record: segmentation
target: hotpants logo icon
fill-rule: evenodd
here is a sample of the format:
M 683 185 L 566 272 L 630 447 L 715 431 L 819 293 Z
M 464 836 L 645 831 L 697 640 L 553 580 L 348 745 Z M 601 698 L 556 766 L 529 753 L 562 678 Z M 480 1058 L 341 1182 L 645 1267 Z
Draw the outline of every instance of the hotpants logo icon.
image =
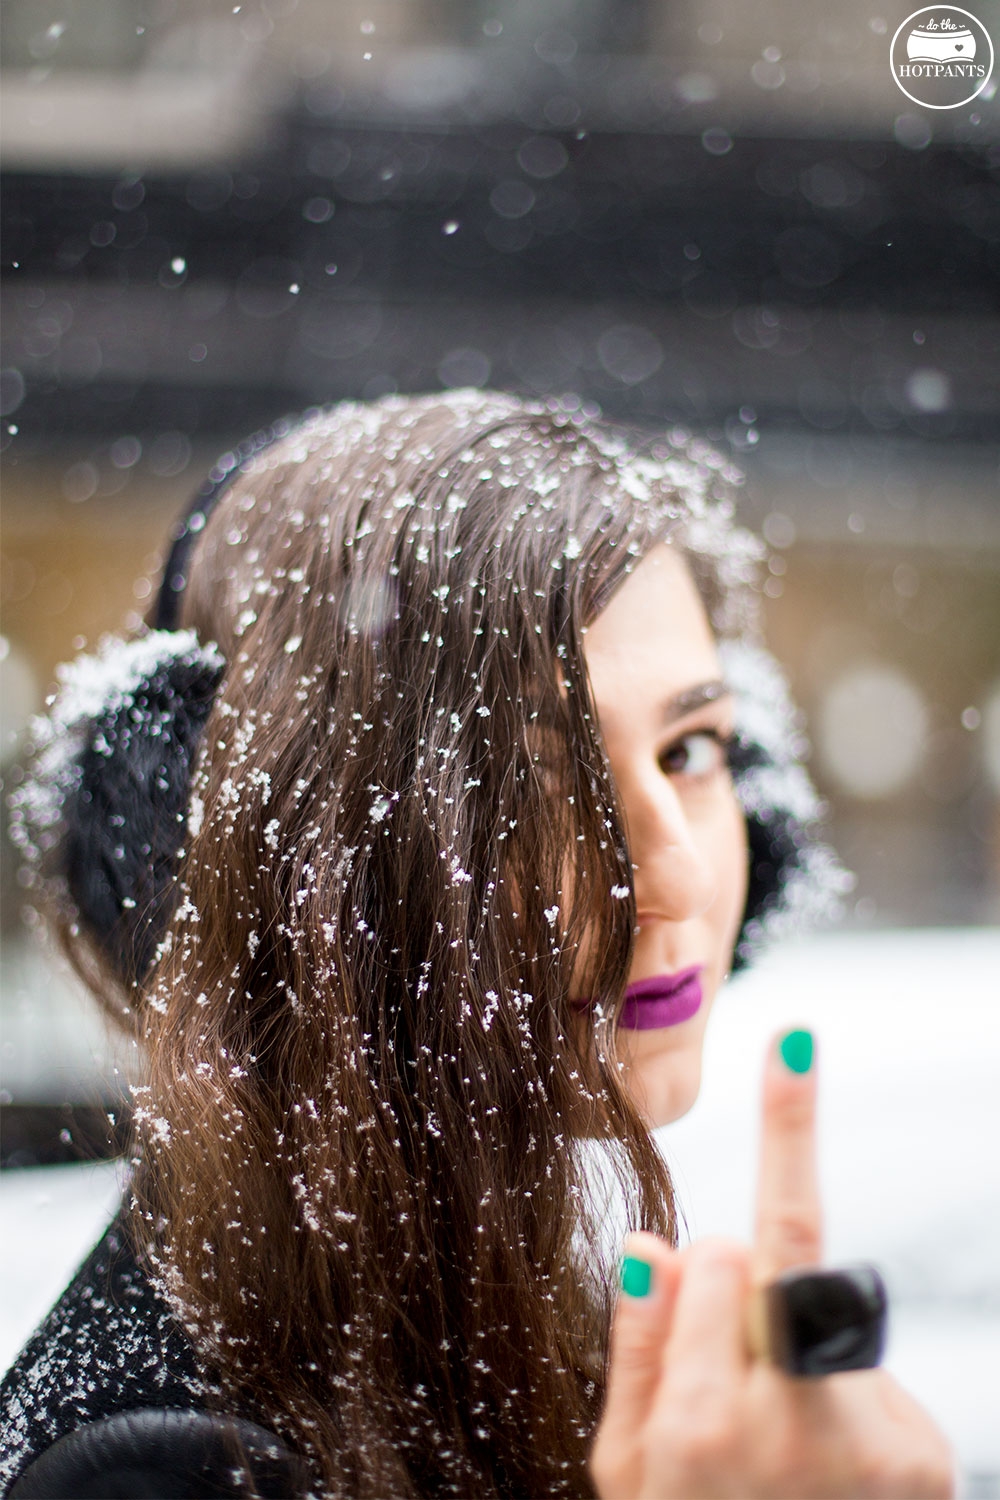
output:
M 908 58 L 912 61 L 935 62 L 961 58 L 964 62 L 974 60 L 977 51 L 975 38 L 971 30 L 938 30 L 917 27 L 912 30 L 907 39 L 906 47 Z
M 992 40 L 984 25 L 969 12 L 952 6 L 933 6 L 914 12 L 900 26 L 893 37 L 890 52 L 890 67 L 897 85 L 906 96 L 923 107 L 935 109 L 957 108 L 972 101 L 987 87 L 993 70 L 994 54 Z

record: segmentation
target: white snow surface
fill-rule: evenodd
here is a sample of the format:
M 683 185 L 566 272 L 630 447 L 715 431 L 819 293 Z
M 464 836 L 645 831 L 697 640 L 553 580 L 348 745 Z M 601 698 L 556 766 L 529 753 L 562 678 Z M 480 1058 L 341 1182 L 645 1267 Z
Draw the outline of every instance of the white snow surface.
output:
M 1000 928 L 839 934 L 784 944 L 720 994 L 707 1038 L 702 1094 L 689 1116 L 656 1134 L 672 1168 L 690 1237 L 723 1232 L 747 1239 L 751 1233 L 760 1070 L 770 1036 L 792 1025 L 809 1025 L 816 1034 L 821 1084 L 820 1155 L 829 1263 L 873 1260 L 884 1273 L 892 1297 L 888 1366 L 939 1420 L 957 1450 L 964 1500 L 1000 1500 L 1000 1012 Z M 105 1226 L 116 1202 L 120 1169 L 115 1163 L 14 1171 L 0 1177 L 0 1360 L 5 1368 Z M 612 1210 L 606 1217 L 608 1256 L 617 1257 L 624 1225 Z

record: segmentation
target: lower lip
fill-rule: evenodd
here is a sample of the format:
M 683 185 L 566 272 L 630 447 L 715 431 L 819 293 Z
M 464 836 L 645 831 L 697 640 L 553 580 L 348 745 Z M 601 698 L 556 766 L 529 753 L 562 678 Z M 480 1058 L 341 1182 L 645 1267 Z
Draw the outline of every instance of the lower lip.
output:
M 621 1028 L 638 1031 L 657 1029 L 679 1025 L 695 1016 L 701 1007 L 703 996 L 700 978 L 703 966 L 696 966 L 672 975 L 657 976 L 639 981 L 628 987 L 620 1020 Z

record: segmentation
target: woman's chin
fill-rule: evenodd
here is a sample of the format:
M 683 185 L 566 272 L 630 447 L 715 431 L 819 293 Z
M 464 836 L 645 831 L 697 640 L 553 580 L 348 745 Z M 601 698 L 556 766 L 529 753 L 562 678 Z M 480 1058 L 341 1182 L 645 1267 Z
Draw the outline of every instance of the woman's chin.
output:
M 654 1129 L 671 1123 L 688 1113 L 696 1101 L 700 1090 L 702 1066 L 702 1050 L 700 1045 L 635 1063 L 631 1072 L 629 1086 L 636 1103 L 650 1127 Z

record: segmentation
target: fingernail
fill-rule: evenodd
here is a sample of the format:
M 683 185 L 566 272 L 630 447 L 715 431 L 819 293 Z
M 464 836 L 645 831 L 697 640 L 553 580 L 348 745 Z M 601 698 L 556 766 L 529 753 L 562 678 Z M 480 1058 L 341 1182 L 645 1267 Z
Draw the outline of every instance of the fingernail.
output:
M 652 1268 L 649 1263 L 636 1257 L 626 1256 L 622 1262 L 620 1276 L 622 1290 L 629 1296 L 635 1298 L 644 1298 L 650 1294 L 652 1279 Z
M 809 1073 L 812 1065 L 814 1049 L 813 1036 L 810 1031 L 799 1029 L 788 1032 L 780 1041 L 779 1050 L 783 1062 L 790 1071 L 799 1074 Z

